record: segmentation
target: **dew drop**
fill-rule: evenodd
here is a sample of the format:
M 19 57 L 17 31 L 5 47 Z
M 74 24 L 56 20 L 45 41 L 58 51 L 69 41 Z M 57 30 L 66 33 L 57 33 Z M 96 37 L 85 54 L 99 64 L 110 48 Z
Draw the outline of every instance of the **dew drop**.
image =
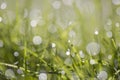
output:
M 54 43 L 52 43 L 52 48 L 55 48 L 56 46 L 56 44 Z
M 7 5 L 5 2 L 3 2 L 0 7 L 2 8 L 0 9 L 6 9 Z
M 19 74 L 23 74 L 23 71 L 20 69 L 18 69 L 17 72 Z
M 39 36 L 34 36 L 33 39 L 33 44 L 36 45 L 40 45 L 42 42 L 42 38 Z
M 70 41 L 72 40 L 68 40 L 68 43 L 72 42 Z
M 63 76 L 65 73 L 65 71 L 63 70 L 60 72 Z
M 37 20 L 31 20 L 30 24 L 31 26 L 32 27 L 36 27 L 37 25 Z
M 6 75 L 7 79 L 11 79 L 15 78 L 15 74 L 12 69 L 7 69 L 5 72 L 5 77 Z
M 112 59 L 112 55 L 108 55 L 108 58 L 109 60 Z
M 70 50 L 69 48 L 66 52 L 66 55 L 70 55 Z
M 40 73 L 39 76 L 39 80 L 47 80 L 47 74 L 43 73 Z
M 16 57 L 19 56 L 19 52 L 15 51 L 17 52 L 14 52 L 14 56 Z
M 96 63 L 94 59 L 90 59 L 90 64 L 93 65 Z
M 107 72 L 105 71 L 100 71 L 97 77 L 99 80 L 106 80 L 108 76 Z
M 61 2 L 59 1 L 54 1 L 52 4 L 53 8 L 55 9 L 59 9 L 61 6 Z
M 97 30 L 93 33 L 96 35 L 100 34 L 99 33 Z
M 110 31 L 109 30 L 106 34 L 108 38 L 111 38 L 112 36 L 112 32 Z
M 97 55 L 100 51 L 100 45 L 98 43 L 94 42 L 90 42 L 87 46 L 86 49 L 89 54 L 93 55 Z
M 118 22 L 114 24 L 116 25 L 114 26 L 119 27 L 120 25 Z

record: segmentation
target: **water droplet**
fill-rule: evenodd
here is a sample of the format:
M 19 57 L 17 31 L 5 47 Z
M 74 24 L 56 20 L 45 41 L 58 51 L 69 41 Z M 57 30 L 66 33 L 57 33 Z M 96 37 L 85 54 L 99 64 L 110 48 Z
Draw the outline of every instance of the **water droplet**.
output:
M 23 74 L 20 76 L 25 77 L 25 75 Z
M 108 55 L 108 59 L 112 59 L 112 55 Z
M 47 80 L 47 74 L 43 73 L 40 73 L 39 76 L 39 80 Z
M 14 52 L 14 56 L 16 57 L 19 56 L 19 52 L 15 51 L 17 52 Z
M 114 26 L 119 27 L 120 25 L 118 22 L 114 24 L 116 25 Z
M 65 73 L 65 71 L 63 70 L 60 72 L 63 76 Z
M 2 22 L 2 17 L 0 17 L 0 22 Z
M 85 56 L 83 52 L 84 51 L 79 51 L 80 57 L 82 58 L 86 57 Z
M 6 75 L 7 79 L 11 79 L 15 78 L 15 74 L 12 69 L 7 69 L 5 72 L 5 77 Z
M 2 40 L 0 40 L 0 47 L 3 47 L 4 44 Z
M 52 48 L 55 48 L 56 46 L 56 44 L 54 43 L 52 43 Z
M 120 16 L 120 8 L 119 6 L 116 10 L 116 14 Z
M 18 69 L 17 72 L 19 74 L 23 74 L 23 71 L 20 69 Z
M 42 42 L 42 38 L 39 36 L 34 36 L 33 39 L 33 44 L 36 45 L 40 45 Z
M 100 51 L 100 45 L 98 43 L 94 42 L 90 42 L 87 46 L 86 49 L 89 54 L 93 55 L 97 55 Z
M 72 42 L 70 41 L 72 40 L 68 40 L 68 43 Z
M 69 48 L 66 52 L 66 55 L 70 55 L 70 50 Z
M 109 30 L 106 34 L 108 38 L 111 38 L 112 36 L 112 32 L 110 31 Z
M 63 0 L 63 3 L 66 5 L 71 6 L 73 2 L 73 0 Z
M 100 33 L 97 31 L 96 30 L 94 34 L 97 35 Z
M 70 58 L 66 58 L 64 62 L 64 64 L 68 65 L 66 66 L 71 66 L 72 64 L 72 60 Z
M 107 72 L 105 71 L 100 71 L 100 72 L 97 77 L 99 80 L 106 80 L 108 76 Z
M 115 5 L 120 5 L 120 0 L 112 0 L 112 3 Z
M 36 27 L 37 25 L 37 20 L 31 20 L 30 24 L 31 26 L 32 27 Z
M 90 59 L 90 64 L 93 65 L 96 63 L 94 59 Z
M 59 9 L 61 6 L 61 2 L 59 1 L 54 1 L 52 4 L 53 8 L 55 9 Z
M 5 2 L 3 2 L 0 7 L 2 8 L 0 9 L 6 9 L 7 5 Z

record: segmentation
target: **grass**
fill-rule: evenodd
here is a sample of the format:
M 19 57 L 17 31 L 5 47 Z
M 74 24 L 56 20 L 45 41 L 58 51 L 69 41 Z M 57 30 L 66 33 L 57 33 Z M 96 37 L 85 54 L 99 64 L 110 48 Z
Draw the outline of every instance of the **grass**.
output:
M 3 80 L 45 80 L 47 74 L 47 80 L 119 80 L 120 78 L 120 37 L 119 33 L 120 27 L 116 27 L 116 23 L 120 24 L 119 23 L 120 19 L 119 20 L 119 15 L 117 15 L 115 11 L 120 5 L 115 5 L 110 1 L 106 1 L 98 0 L 100 1 L 93 0 L 89 1 L 79 0 L 74 1 L 72 5 L 66 5 L 60 0 L 60 9 L 56 9 L 52 6 L 55 1 L 45 0 L 20 0 L 22 1 L 15 0 L 10 1 L 4 1 L 7 5 L 6 9 L 0 9 L 0 16 L 2 17 L 2 21 L 0 23 L 0 39 L 4 45 L 0 49 L 0 79 Z M 41 40 L 39 45 L 39 39 L 34 42 L 38 42 L 38 45 L 35 45 L 33 41 L 34 36 L 40 36 Z M 39 22 L 32 24 L 36 26 L 33 26 L 32 28 L 31 21 L 36 20 Z M 14 56 L 14 52 L 19 52 L 18 56 Z M 100 47 L 96 47 L 96 46 L 96 42 Z M 87 49 L 88 44 L 91 46 Z M 1 0 L 0 3 L 1 4 L 4 2 Z M 98 30 L 98 34 L 94 33 Z M 91 44 L 93 41 L 95 44 Z M 82 57 L 80 53 L 84 55 Z M 8 73 L 6 71 L 10 69 Z M 100 52 L 97 54 L 96 51 Z M 103 5 L 106 3 L 108 5 Z M 112 7 L 112 11 L 109 11 L 111 9 Z M 103 10 L 108 9 L 108 11 Z M 66 55 L 67 51 L 69 53 Z M 95 53 L 90 53 L 94 51 Z M 97 55 L 92 55 L 96 53 Z M 112 32 L 112 37 L 111 35 Z M 1 46 L 1 41 L 0 44 Z

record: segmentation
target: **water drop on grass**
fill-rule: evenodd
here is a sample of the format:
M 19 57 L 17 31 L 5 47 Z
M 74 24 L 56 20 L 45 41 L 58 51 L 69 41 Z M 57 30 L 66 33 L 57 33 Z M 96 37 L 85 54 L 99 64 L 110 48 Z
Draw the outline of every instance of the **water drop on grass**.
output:
M 20 69 L 18 69 L 17 72 L 19 74 L 23 74 L 23 71 Z
M 109 30 L 106 34 L 108 38 L 111 38 L 112 36 L 112 32 L 110 31 Z
M 108 58 L 109 60 L 112 59 L 112 55 L 108 55 Z
M 100 51 L 100 45 L 98 43 L 94 42 L 90 42 L 87 46 L 86 49 L 89 54 L 93 55 L 93 56 L 98 54 Z
M 69 48 L 66 52 L 66 55 L 70 55 L 70 50 Z
M 102 71 L 98 74 L 97 78 L 100 80 L 106 80 L 108 76 L 107 72 L 106 71 Z
M 60 72 L 63 76 L 65 73 L 65 71 L 63 70 Z
M 20 55 L 19 54 L 16 50 L 16 52 L 14 52 L 14 56 L 16 57 Z
M 7 5 L 5 2 L 3 2 L 0 7 L 2 8 L 0 9 L 6 9 Z
M 33 44 L 36 45 L 40 45 L 42 42 L 42 38 L 39 36 L 34 36 L 33 39 Z
M 61 6 L 61 2 L 59 1 L 54 1 L 52 4 L 53 8 L 55 9 L 59 9 Z
M 7 79 L 11 79 L 15 78 L 15 74 L 12 69 L 7 69 L 5 72 L 5 77 L 6 75 Z
M 55 48 L 56 46 L 56 44 L 54 43 L 52 43 L 52 48 Z
M 100 33 L 96 30 L 94 34 L 97 35 Z
M 72 40 L 68 40 L 68 43 L 72 42 L 70 41 Z
M 118 22 L 114 24 L 116 25 L 114 26 L 119 27 L 120 25 Z
M 40 73 L 39 76 L 39 80 L 47 80 L 47 74 L 43 73 Z
M 31 20 L 30 24 L 31 26 L 32 27 L 36 27 L 37 25 L 37 21 L 35 20 Z
M 94 59 L 90 59 L 90 64 L 93 65 L 96 63 Z

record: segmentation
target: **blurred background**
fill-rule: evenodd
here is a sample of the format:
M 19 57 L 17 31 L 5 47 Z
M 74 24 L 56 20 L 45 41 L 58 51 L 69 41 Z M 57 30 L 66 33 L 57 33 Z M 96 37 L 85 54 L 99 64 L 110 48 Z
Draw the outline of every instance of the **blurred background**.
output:
M 83 80 L 87 79 L 94 80 L 120 80 L 120 55 L 119 51 L 120 41 L 120 0 L 0 0 L 0 79 L 3 80 L 61 80 Z

